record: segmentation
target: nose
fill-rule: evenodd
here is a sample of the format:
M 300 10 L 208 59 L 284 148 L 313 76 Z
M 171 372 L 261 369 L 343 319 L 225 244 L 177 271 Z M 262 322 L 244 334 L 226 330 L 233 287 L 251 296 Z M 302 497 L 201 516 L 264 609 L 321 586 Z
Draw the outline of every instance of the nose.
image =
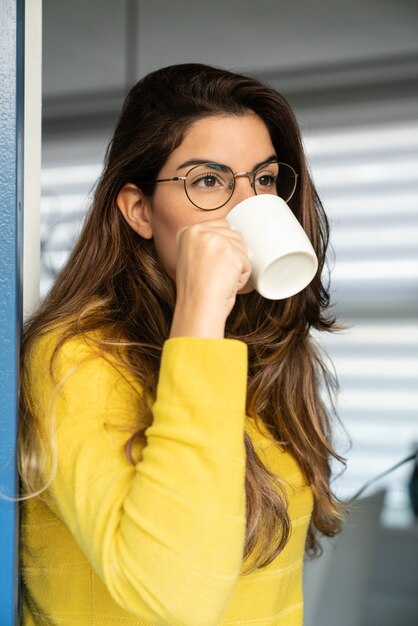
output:
M 235 176 L 235 186 L 233 194 L 231 199 L 231 203 L 230 208 L 234 207 L 235 205 L 248 198 L 255 195 L 255 192 L 252 186 L 251 182 L 251 178 L 248 174 L 244 173 L 237 173 Z

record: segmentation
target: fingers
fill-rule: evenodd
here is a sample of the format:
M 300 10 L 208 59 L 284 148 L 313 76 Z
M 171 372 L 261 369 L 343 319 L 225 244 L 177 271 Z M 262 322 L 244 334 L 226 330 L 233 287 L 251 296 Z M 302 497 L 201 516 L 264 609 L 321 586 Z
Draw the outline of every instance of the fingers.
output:
M 186 226 L 178 230 L 176 235 L 177 241 L 182 237 L 184 232 L 190 229 L 201 232 L 203 231 L 210 232 L 215 232 L 231 239 L 242 242 L 243 238 L 241 234 L 237 231 L 231 228 L 229 224 L 226 219 L 219 219 L 215 220 L 207 220 L 191 225 Z
M 203 226 L 199 224 L 182 230 L 177 233 L 177 245 L 179 249 L 183 247 L 187 241 L 195 240 L 195 244 L 201 248 L 202 243 L 210 245 L 214 254 L 223 249 L 226 245 L 230 246 L 238 252 L 239 256 L 243 255 L 243 260 L 246 270 L 250 266 L 248 249 L 240 233 L 231 230 L 220 225 Z
M 198 307 L 202 316 L 202 303 L 209 302 L 208 311 L 217 310 L 226 317 L 232 309 L 238 291 L 245 286 L 249 279 L 252 269 L 247 248 L 240 233 L 231 229 L 228 223 L 225 219 L 201 221 L 181 229 L 177 232 L 177 251 L 176 274 L 177 296 L 180 305 L 185 302 L 192 303 L 198 303 Z

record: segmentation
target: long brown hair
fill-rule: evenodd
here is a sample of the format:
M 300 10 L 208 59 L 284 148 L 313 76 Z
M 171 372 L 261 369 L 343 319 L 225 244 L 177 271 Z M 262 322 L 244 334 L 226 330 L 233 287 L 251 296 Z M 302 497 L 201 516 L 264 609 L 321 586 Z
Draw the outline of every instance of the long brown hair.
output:
M 180 144 L 185 132 L 192 122 L 202 117 L 219 114 L 240 115 L 253 111 L 265 122 L 277 154 L 300 174 L 298 187 L 289 204 L 311 240 L 319 260 L 318 272 L 310 285 L 300 293 L 285 300 L 270 301 L 255 292 L 239 296 L 226 324 L 226 336 L 244 341 L 248 345 L 249 364 L 247 414 L 264 423 L 274 438 L 294 455 L 313 490 L 314 507 L 306 543 L 307 554 L 314 555 L 319 551 L 318 531 L 330 537 L 340 531 L 346 506 L 330 491 L 331 457 L 345 464 L 345 459 L 332 450 L 330 418 L 320 393 L 320 387 L 334 392 L 336 384 L 311 336 L 311 330 L 330 331 L 337 327 L 329 311 L 329 286 L 321 281 L 329 235 L 328 222 L 309 174 L 297 122 L 286 100 L 273 89 L 253 78 L 198 64 L 186 64 L 163 68 L 148 75 L 137 83 L 128 94 L 106 154 L 104 170 L 97 184 L 93 202 L 76 245 L 36 315 L 27 323 L 23 348 L 23 405 L 20 435 L 20 461 L 22 482 L 28 493 L 40 489 L 45 482 L 40 458 L 42 425 L 31 415 L 25 381 L 25 358 L 36 337 L 61 324 L 64 332 L 56 350 L 68 339 L 80 333 L 93 340 L 105 354 L 113 352 L 122 367 L 133 372 L 147 395 L 155 396 L 162 347 L 169 334 L 176 297 L 175 283 L 163 270 L 157 258 L 153 241 L 144 239 L 130 228 L 117 207 L 117 195 L 126 182 L 137 183 L 145 194 L 152 195 L 155 186 L 138 181 L 154 181 L 170 153 Z M 264 466 L 254 450 L 249 435 L 245 434 L 247 462 L 246 473 L 247 528 L 244 557 L 257 553 L 254 569 L 269 564 L 288 542 L 291 530 L 284 485 L 285 477 L 276 476 Z M 127 442 L 126 453 L 130 460 L 133 440 L 145 437 L 143 428 Z M 144 409 L 151 424 L 153 416 L 144 399 Z

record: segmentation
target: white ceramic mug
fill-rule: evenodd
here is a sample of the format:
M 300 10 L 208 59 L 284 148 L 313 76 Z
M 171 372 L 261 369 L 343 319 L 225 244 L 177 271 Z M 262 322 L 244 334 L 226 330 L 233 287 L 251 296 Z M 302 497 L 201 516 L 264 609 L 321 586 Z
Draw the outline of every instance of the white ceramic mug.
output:
M 255 288 L 263 297 L 274 300 L 287 298 L 301 291 L 313 280 L 318 267 L 318 261 L 314 250 L 303 228 L 285 201 L 276 195 L 265 194 L 250 197 L 236 205 L 226 216 L 231 227 L 241 233 L 249 251 L 249 256 L 252 266 L 251 281 Z

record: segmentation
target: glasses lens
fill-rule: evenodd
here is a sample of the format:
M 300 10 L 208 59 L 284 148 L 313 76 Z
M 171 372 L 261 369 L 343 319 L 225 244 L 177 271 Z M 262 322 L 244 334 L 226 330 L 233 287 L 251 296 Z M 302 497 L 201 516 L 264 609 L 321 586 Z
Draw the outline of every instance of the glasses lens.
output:
M 290 165 L 283 163 L 278 162 L 279 170 L 277 179 L 276 184 L 277 188 L 277 192 L 280 197 L 287 202 L 291 199 L 295 191 L 298 177 L 296 172 Z
M 232 171 L 224 165 L 208 163 L 193 168 L 188 172 L 185 183 L 186 192 L 191 202 L 201 209 L 211 210 L 222 206 L 228 201 L 232 194 L 234 187 L 234 177 Z
M 284 163 L 278 162 L 273 162 L 262 166 L 255 172 L 254 185 L 257 195 L 265 193 L 277 195 L 287 202 L 293 195 L 296 187 L 297 179 L 297 175 L 294 169 L 290 166 Z

